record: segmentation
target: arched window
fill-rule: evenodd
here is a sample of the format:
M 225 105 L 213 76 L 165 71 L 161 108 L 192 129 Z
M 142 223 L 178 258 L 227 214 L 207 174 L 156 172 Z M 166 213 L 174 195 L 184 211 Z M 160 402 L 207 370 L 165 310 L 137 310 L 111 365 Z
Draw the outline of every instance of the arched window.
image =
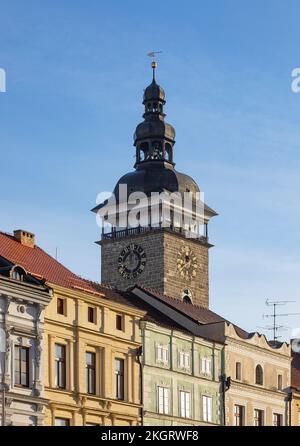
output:
M 149 144 L 147 142 L 143 142 L 139 147 L 139 161 L 143 161 L 147 159 L 149 150 Z
M 172 146 L 168 143 L 166 143 L 165 146 L 165 151 L 167 160 L 171 162 L 173 161 L 172 158 Z
M 24 280 L 25 272 L 22 268 L 18 267 L 16 267 L 12 270 L 11 274 L 11 278 L 15 280 L 22 281 Z
M 187 295 L 186 294 L 183 298 L 183 302 L 189 304 L 193 303 L 192 302 L 189 296 Z
M 263 370 L 261 365 L 257 365 L 256 368 L 255 379 L 255 383 L 259 385 L 263 385 Z

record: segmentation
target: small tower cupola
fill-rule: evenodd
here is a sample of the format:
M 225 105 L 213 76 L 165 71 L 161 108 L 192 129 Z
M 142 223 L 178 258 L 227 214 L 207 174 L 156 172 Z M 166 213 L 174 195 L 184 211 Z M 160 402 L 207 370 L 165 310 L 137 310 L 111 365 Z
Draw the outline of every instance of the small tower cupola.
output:
M 174 167 L 173 156 L 173 147 L 175 143 L 175 130 L 171 125 L 165 122 L 164 106 L 166 102 L 164 90 L 156 83 L 155 74 L 155 70 L 157 66 L 156 62 L 152 62 L 153 76 L 152 83 L 144 90 L 143 103 L 145 108 L 143 116 L 144 121 L 137 126 L 134 137 L 134 144 L 136 148 L 136 159 L 135 168 L 143 163 L 151 161 L 167 162 Z

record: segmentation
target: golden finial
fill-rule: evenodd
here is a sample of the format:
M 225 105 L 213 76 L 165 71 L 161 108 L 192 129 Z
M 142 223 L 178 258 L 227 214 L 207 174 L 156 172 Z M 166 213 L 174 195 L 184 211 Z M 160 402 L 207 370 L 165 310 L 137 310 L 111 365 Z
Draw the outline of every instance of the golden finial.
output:
M 155 60 L 156 55 L 162 53 L 162 51 L 151 51 L 153 52 L 149 52 L 147 55 L 153 59 L 151 65 L 153 72 L 153 80 L 155 80 L 155 70 L 157 67 L 157 62 Z

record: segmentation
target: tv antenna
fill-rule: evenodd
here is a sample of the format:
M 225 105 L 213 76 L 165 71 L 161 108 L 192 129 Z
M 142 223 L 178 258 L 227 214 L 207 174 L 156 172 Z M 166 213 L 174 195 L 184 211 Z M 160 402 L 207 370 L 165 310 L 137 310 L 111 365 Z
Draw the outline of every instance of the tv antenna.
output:
M 291 301 L 287 300 L 283 301 L 277 300 L 279 301 L 272 301 L 268 299 L 267 299 L 265 303 L 267 307 L 273 307 L 273 311 L 272 314 L 263 314 L 263 318 L 272 318 L 273 320 L 273 325 L 264 327 L 265 330 L 272 330 L 273 332 L 273 341 L 275 341 L 281 337 L 282 336 L 277 336 L 278 329 L 279 330 L 284 330 L 289 328 L 287 327 L 286 327 L 282 325 L 278 325 L 277 322 L 277 318 L 280 317 L 284 317 L 296 315 L 300 315 L 300 313 L 282 313 L 278 314 L 277 311 L 277 307 L 280 306 L 286 305 L 288 303 L 293 303 L 296 301 Z

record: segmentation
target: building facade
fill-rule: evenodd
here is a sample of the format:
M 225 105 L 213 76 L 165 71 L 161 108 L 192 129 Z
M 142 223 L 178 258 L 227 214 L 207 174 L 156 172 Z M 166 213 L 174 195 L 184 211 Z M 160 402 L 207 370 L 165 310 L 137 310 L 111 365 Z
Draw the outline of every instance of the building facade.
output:
M 153 426 L 194 426 L 217 425 L 222 424 L 222 408 L 220 379 L 222 366 L 222 345 L 196 337 L 189 333 L 177 329 L 165 327 L 161 324 L 145 321 L 141 322 L 143 342 L 143 389 L 144 411 L 144 425 Z
M 300 351 L 299 353 L 300 347 L 300 342 L 297 340 L 293 340 L 292 343 L 293 350 L 292 353 L 291 376 L 291 385 L 289 397 L 289 402 L 290 422 L 291 426 L 300 426 Z
M 225 344 L 224 354 L 225 376 L 230 382 L 229 387 L 225 392 L 225 424 L 231 426 L 289 426 L 288 392 L 291 378 L 291 352 L 289 344 L 268 342 L 264 336 L 257 333 L 245 334 L 238 333 L 233 325 L 225 321 L 218 324 L 202 325 L 201 330 L 203 336 L 207 336 Z
M 44 389 L 44 313 L 52 297 L 52 291 L 40 281 L 29 274 L 20 266 L 8 261 L 0 256 L 0 346 L 1 406 L 0 417 L 2 426 L 39 426 L 44 424 L 45 408 L 48 403 Z
M 7 261 L 18 260 L 18 264 L 30 271 L 33 277 L 45 281 L 52 290 L 52 299 L 45 312 L 43 353 L 42 357 L 43 369 L 38 369 L 41 374 L 40 380 L 45 388 L 44 395 L 48 404 L 44 411 L 44 424 L 64 426 L 99 425 L 136 425 L 141 424 L 140 384 L 141 380 L 139 359 L 141 343 L 139 321 L 145 313 L 126 301 L 122 295 L 107 287 L 81 279 L 35 245 L 34 235 L 29 241 L 16 233 L 12 236 L 0 232 L 0 254 Z M 28 317 L 28 312 L 24 312 L 24 318 Z M 8 311 L 3 311 L 4 318 Z M 11 411 L 17 412 L 14 406 Z
M 68 289 L 52 284 L 54 292 L 53 299 L 46 313 L 45 320 L 45 383 L 46 395 L 50 402 L 46 412 L 45 424 L 50 425 L 66 425 L 75 426 L 88 425 L 133 426 L 141 424 L 140 377 L 140 368 L 138 357 L 141 340 L 139 326 L 139 320 L 144 313 L 117 300 L 122 297 L 114 294 L 111 290 L 102 287 L 94 295 L 88 292 Z

